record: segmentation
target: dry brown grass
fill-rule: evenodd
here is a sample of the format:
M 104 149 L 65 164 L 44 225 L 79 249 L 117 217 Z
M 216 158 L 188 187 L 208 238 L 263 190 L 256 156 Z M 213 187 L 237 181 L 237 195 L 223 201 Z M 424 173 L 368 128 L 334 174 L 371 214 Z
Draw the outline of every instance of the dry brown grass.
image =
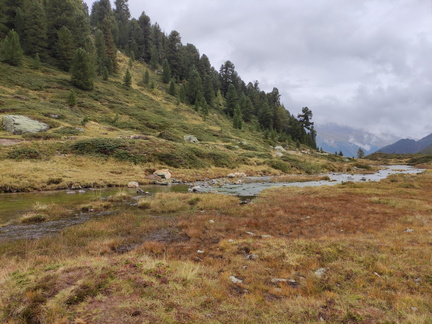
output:
M 177 194 L 161 195 L 149 202 L 149 208 L 122 213 L 67 229 L 60 236 L 32 241 L 13 242 L 0 244 L 0 307 L 4 310 L 2 320 L 7 323 L 38 321 L 42 323 L 60 323 L 70 321 L 78 323 L 190 323 L 194 322 L 301 323 L 429 323 L 432 316 L 432 278 L 430 274 L 432 218 L 432 173 L 416 176 L 396 176 L 380 183 L 349 184 L 329 188 L 277 189 L 265 192 L 247 206 L 240 206 L 234 197 L 215 195 Z M 326 270 L 320 277 L 315 274 L 320 267 Z M 232 283 L 231 276 L 241 279 L 242 283 Z

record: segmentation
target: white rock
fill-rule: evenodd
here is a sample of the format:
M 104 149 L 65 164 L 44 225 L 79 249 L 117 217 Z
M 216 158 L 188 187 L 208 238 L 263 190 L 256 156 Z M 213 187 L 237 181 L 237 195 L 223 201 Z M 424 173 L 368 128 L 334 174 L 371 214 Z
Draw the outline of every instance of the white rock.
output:
M 127 188 L 139 188 L 139 183 L 134 181 L 130 181 L 132 182 L 129 182 L 127 186 L 129 187 Z
M 410 233 L 414 232 L 414 229 L 406 229 L 405 232 Z
M 201 254 L 206 253 L 202 250 L 197 250 L 198 255 L 199 254 Z
M 210 225 L 211 224 L 214 224 L 216 222 L 213 220 L 209 220 Z
M 321 269 L 316 270 L 315 273 L 314 273 L 316 277 L 321 278 L 327 271 L 327 269 L 323 268 L 319 268 Z
M 239 279 L 234 276 L 230 276 L 229 279 L 235 284 L 239 284 L 243 283 L 243 280 Z
M 172 175 L 168 169 L 160 169 L 162 170 L 158 170 L 153 173 L 155 175 L 168 180 L 169 179 L 173 176 Z

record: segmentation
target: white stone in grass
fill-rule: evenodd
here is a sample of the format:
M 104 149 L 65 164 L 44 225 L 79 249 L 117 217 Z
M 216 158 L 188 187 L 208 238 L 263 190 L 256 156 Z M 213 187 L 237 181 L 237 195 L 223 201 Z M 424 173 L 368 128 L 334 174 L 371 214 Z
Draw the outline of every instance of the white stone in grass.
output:
M 230 276 L 229 278 L 232 282 L 232 283 L 236 284 L 240 284 L 243 283 L 243 280 L 240 279 L 235 277 L 236 276 Z

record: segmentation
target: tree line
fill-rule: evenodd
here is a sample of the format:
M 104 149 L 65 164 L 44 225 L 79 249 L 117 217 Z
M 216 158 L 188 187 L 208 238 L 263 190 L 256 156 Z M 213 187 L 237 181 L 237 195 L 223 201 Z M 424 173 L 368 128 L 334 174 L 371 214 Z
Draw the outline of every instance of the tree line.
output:
M 231 61 L 227 61 L 217 70 L 212 66 L 208 57 L 200 52 L 193 44 L 183 44 L 179 33 L 175 30 L 166 35 L 157 23 L 152 23 L 150 17 L 144 11 L 137 20 L 131 16 L 128 5 L 128 0 L 115 0 L 113 9 L 109 0 L 94 1 L 91 11 L 82 0 L 3 0 L 0 4 L 0 34 L 2 41 L 1 60 L 9 64 L 20 65 L 21 53 L 31 57 L 37 62 L 41 61 L 72 73 L 71 82 L 80 89 L 92 90 L 94 86 L 94 79 L 99 77 L 107 80 L 110 76 L 118 73 L 117 51 L 121 51 L 130 57 L 131 61 L 139 60 L 147 65 L 149 69 L 160 72 L 162 81 L 169 85 L 168 93 L 178 97 L 180 101 L 190 105 L 205 115 L 208 114 L 209 108 L 220 109 L 232 119 L 234 127 L 240 129 L 246 124 L 251 125 L 280 141 L 292 141 L 316 148 L 316 133 L 312 121 L 312 111 L 306 107 L 302 108 L 302 113 L 295 117 L 281 104 L 279 90 L 275 88 L 267 93 L 259 88 L 259 81 L 244 83 Z M 130 86 L 130 76 L 125 76 L 125 80 Z M 143 78 L 143 82 L 148 81 L 148 72 Z

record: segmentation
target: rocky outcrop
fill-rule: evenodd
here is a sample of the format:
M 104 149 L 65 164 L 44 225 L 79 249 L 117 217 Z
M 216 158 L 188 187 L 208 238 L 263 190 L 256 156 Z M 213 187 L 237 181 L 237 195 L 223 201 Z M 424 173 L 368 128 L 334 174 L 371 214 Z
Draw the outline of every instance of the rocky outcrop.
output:
M 139 183 L 134 181 L 130 181 L 132 182 L 129 182 L 127 186 L 128 188 L 132 188 L 136 189 L 139 188 Z
M 49 125 L 32 119 L 28 117 L 19 115 L 3 115 L 2 118 L 2 124 L 5 131 L 18 135 L 28 133 L 36 133 L 45 131 L 49 129 Z
M 243 178 L 248 176 L 245 173 L 241 172 L 234 172 L 236 173 L 231 173 L 226 176 L 229 178 Z

